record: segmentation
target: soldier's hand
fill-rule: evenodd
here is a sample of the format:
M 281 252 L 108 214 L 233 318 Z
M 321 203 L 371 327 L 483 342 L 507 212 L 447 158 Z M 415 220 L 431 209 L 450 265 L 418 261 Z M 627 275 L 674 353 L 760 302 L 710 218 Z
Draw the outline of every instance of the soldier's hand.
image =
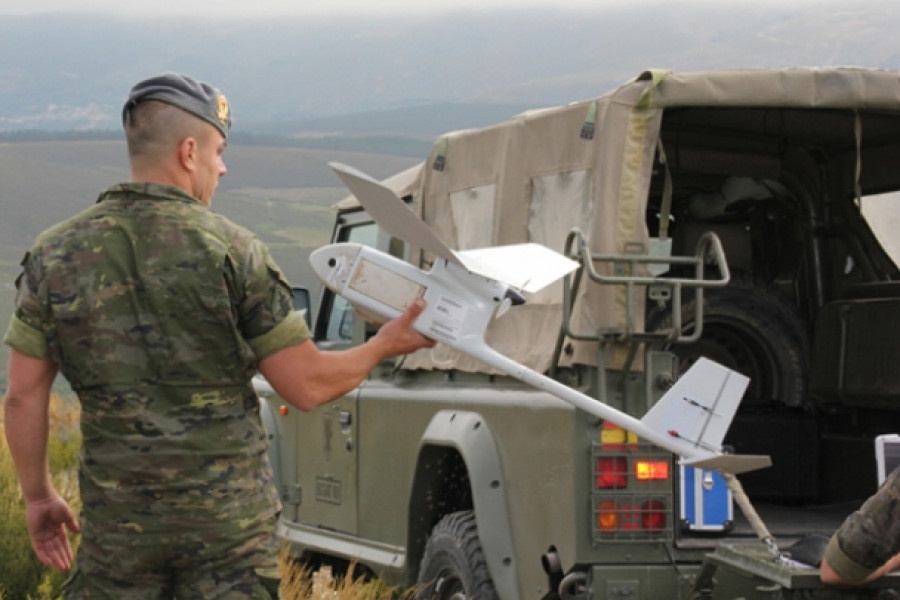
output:
M 74 514 L 68 504 L 58 495 L 54 495 L 48 498 L 26 502 L 26 520 L 33 548 L 40 561 L 46 565 L 64 571 L 70 570 L 72 564 L 73 554 L 66 530 L 76 533 L 80 533 L 80 529 Z
M 410 353 L 421 348 L 433 347 L 436 343 L 413 329 L 413 324 L 425 308 L 425 301 L 417 298 L 402 315 L 388 322 L 381 327 L 376 335 L 385 347 L 386 357 Z

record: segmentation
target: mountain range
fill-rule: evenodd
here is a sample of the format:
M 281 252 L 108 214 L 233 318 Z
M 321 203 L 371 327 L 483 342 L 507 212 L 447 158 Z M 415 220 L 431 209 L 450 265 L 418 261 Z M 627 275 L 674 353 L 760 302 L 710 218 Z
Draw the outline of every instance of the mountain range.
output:
M 219 19 L 215 18 L 129 18 L 97 15 L 51 14 L 0 17 L 0 131 L 43 130 L 118 130 L 120 108 L 130 86 L 137 80 L 166 71 L 182 71 L 215 84 L 231 99 L 236 131 L 318 138 L 334 135 L 396 135 L 428 139 L 450 129 L 481 126 L 529 108 L 560 104 L 600 95 L 649 67 L 686 70 L 805 66 L 856 65 L 878 68 L 900 68 L 900 52 L 893 37 L 900 26 L 900 4 L 893 0 L 762 2 L 696 0 L 607 6 L 575 12 L 556 9 L 483 10 L 424 16 Z
M 326 166 L 335 159 L 384 178 L 423 159 L 435 138 L 448 131 L 490 125 L 522 111 L 599 96 L 650 67 L 681 71 L 771 67 L 854 65 L 900 70 L 900 51 L 894 39 L 900 24 L 900 4 L 893 0 L 800 1 L 685 0 L 604 8 L 600 0 L 591 11 L 536 10 L 459 12 L 426 17 L 223 20 L 218 18 L 146 19 L 67 14 L 0 17 L 0 328 L 9 322 L 20 258 L 39 231 L 91 204 L 101 188 L 129 177 L 119 119 L 121 106 L 131 85 L 140 79 L 166 71 L 188 72 L 221 88 L 231 100 L 235 123 L 225 158 L 230 170 L 216 194 L 214 209 L 257 231 L 293 283 L 317 287 L 306 258 L 312 248 L 327 242 L 334 216 L 329 205 L 348 193 Z M 6 363 L 6 348 L 0 344 L 0 364 Z M 6 383 L 0 370 L 0 390 Z

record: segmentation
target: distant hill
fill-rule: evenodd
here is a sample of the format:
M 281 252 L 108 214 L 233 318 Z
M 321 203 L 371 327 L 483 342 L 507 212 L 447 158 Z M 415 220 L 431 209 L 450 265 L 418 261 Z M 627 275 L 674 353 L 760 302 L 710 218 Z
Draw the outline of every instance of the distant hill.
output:
M 278 122 L 258 123 L 249 123 L 246 128 L 254 133 L 284 136 L 286 131 L 292 139 L 303 140 L 322 139 L 333 136 L 343 136 L 351 138 L 358 138 L 376 135 L 390 135 L 426 141 L 429 145 L 439 135 L 453 130 L 484 127 L 507 119 L 524 111 L 540 107 L 524 104 L 493 104 L 466 102 L 452 103 L 446 102 L 393 109 L 374 110 L 336 116 Z
M 235 127 L 229 138 L 231 144 L 304 148 L 318 150 L 360 152 L 412 157 L 426 156 L 435 139 L 444 133 L 464 129 L 484 127 L 507 119 L 526 110 L 540 107 L 512 104 L 442 103 L 398 109 L 388 109 L 336 116 L 278 122 L 245 123 L 243 127 Z M 76 130 L 32 129 L 0 130 L 0 142 L 44 142 L 122 140 L 121 128 L 117 125 L 115 129 L 80 129 Z
M 428 137 L 447 130 L 484 124 L 449 119 L 456 113 L 472 116 L 478 107 L 513 114 L 520 108 L 555 105 L 600 95 L 649 67 L 688 70 L 804 66 L 859 65 L 877 68 L 900 68 L 896 32 L 900 26 L 900 4 L 893 0 L 807 0 L 774 3 L 737 0 L 676 2 L 662 1 L 607 4 L 598 1 L 595 9 L 579 11 L 529 8 L 460 12 L 431 16 L 251 19 L 135 19 L 72 15 L 0 16 L 0 130 L 45 129 L 118 129 L 121 105 L 130 86 L 138 79 L 168 70 L 186 71 L 219 86 L 230 98 L 234 110 L 236 131 L 297 136 L 336 131 L 384 136 Z M 348 120 L 320 120 L 354 114 Z M 437 115 L 427 107 L 442 107 Z

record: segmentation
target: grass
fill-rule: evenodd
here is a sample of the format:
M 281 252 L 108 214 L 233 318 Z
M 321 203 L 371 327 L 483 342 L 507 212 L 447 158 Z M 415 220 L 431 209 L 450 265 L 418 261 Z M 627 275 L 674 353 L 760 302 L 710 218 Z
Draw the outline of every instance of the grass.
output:
M 412 600 L 415 596 L 415 590 L 402 590 L 389 586 L 380 580 L 356 575 L 354 565 L 350 565 L 346 573 L 340 576 L 334 576 L 330 566 L 322 566 L 314 571 L 299 563 L 293 561 L 283 552 L 279 562 L 279 569 L 281 573 L 280 597 L 286 600 Z
M 57 597 L 66 574 L 47 568 L 40 563 L 32 551 L 26 526 L 24 505 L 4 431 L 0 427 L 0 532 L 0 558 L 0 599 L 44 600 Z M 54 394 L 51 399 L 51 433 L 49 445 L 49 458 L 53 485 L 76 512 L 79 507 L 77 476 L 77 458 L 80 447 L 80 436 L 78 427 L 79 407 L 76 401 Z M 77 538 L 72 537 L 73 548 L 77 546 Z M 4 419 L 0 412 L 0 425 Z
M 47 600 L 57 598 L 66 575 L 42 565 L 32 551 L 25 521 L 24 505 L 3 428 L 3 412 L 0 410 L 0 533 L 0 600 Z M 281 574 L 280 597 L 285 600 L 385 600 L 412 599 L 412 592 L 400 592 L 381 581 L 355 575 L 353 565 L 344 576 L 335 576 L 327 566 L 313 571 L 283 553 L 279 561 L 279 570 Z M 77 459 L 81 442 L 78 424 L 80 413 L 79 404 L 73 396 L 54 394 L 51 399 L 51 432 L 49 444 L 50 469 L 54 486 L 76 512 L 80 507 L 77 479 Z M 73 549 L 77 548 L 78 536 L 71 536 Z
M 326 243 L 331 234 L 335 215 L 329 206 L 349 193 L 328 166 L 329 161 L 346 162 L 382 179 L 405 169 L 422 159 L 411 156 L 390 156 L 363 150 L 318 149 L 242 144 L 239 138 L 229 145 L 225 157 L 229 172 L 222 180 L 213 202 L 213 209 L 257 233 L 266 244 L 292 285 L 318 290 L 319 283 L 308 263 L 308 255 L 315 248 Z M 0 179 L 3 183 L 3 211 L 0 222 L 0 337 L 5 332 L 12 310 L 15 293 L 13 283 L 21 271 L 20 261 L 36 236 L 43 230 L 93 204 L 101 190 L 128 177 L 128 167 L 124 142 L 119 134 L 109 139 L 86 140 L 73 133 L 68 139 L 0 143 Z M 7 346 L 0 344 L 0 389 L 5 388 L 5 369 L 8 353 Z M 63 393 L 68 388 L 56 387 Z

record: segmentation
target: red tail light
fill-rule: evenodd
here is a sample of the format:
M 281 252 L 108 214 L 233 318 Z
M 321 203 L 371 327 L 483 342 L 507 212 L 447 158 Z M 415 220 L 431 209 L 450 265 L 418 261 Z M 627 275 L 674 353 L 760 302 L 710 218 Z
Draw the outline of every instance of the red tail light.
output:
M 596 480 L 598 489 L 624 489 L 627 485 L 627 462 L 624 456 L 608 457 L 600 456 L 597 460 L 597 471 Z
M 641 508 L 641 521 L 643 529 L 654 533 L 658 533 L 662 531 L 666 528 L 666 512 L 664 503 L 658 500 L 649 500 L 642 503 Z

